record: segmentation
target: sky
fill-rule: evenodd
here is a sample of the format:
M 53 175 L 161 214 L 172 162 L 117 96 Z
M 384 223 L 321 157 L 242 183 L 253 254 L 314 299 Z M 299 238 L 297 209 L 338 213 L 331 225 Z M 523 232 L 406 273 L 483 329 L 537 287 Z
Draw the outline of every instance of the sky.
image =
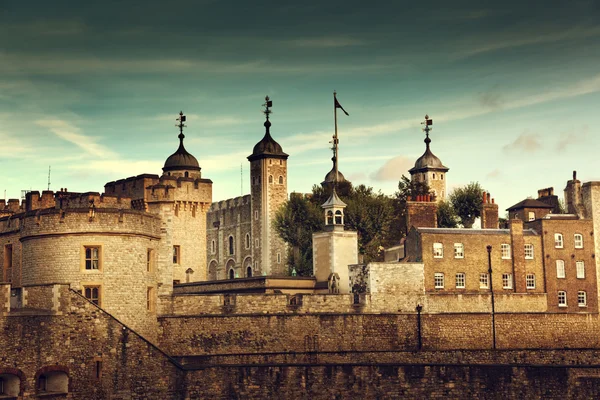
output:
M 288 155 L 288 191 L 309 192 L 331 168 L 330 140 L 334 131 L 332 91 L 349 114 L 337 113 L 340 144 L 339 169 L 348 179 L 391 195 L 425 148 L 420 123 L 427 113 L 433 120 L 431 149 L 450 170 L 447 175 L 448 189 L 477 181 L 496 199 L 501 211 L 551 185 L 560 196 L 574 169 L 581 181 L 600 180 L 600 132 L 600 1 L 428 1 L 274 1 L 150 0 L 86 2 L 76 1 L 0 1 L 0 185 L 7 198 L 19 198 L 22 190 L 46 190 L 51 166 L 51 190 L 102 191 L 106 182 L 144 173 L 160 174 L 164 162 L 178 147 L 176 119 L 181 109 L 187 116 L 185 147 L 199 160 L 203 177 L 213 180 L 213 202 L 249 193 L 249 163 L 246 158 L 264 134 L 262 106 L 266 94 L 273 100 L 271 133 Z

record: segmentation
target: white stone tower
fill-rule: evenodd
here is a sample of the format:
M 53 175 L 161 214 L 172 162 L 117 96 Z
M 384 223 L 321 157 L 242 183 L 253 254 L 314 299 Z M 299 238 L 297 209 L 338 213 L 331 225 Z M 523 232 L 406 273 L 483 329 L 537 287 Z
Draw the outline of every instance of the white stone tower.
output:
M 287 259 L 286 245 L 272 226 L 276 213 L 287 199 L 287 164 L 288 154 L 284 153 L 281 146 L 271 137 L 270 131 L 271 123 L 268 118 L 271 113 L 272 102 L 267 95 L 265 107 L 266 120 L 264 124 L 266 131 L 263 139 L 254 146 L 253 152 L 248 158 L 251 164 L 250 173 L 251 177 L 252 249 L 252 257 L 255 275 L 288 275 L 286 263 Z
M 428 137 L 431 130 L 432 121 L 427 114 L 423 123 L 426 127 L 422 130 L 426 132 L 426 137 L 424 141 L 426 145 L 426 149 L 423 155 L 416 160 L 414 167 L 409 170 L 412 182 L 423 182 L 427 184 L 431 192 L 435 197 L 437 201 L 445 200 L 447 195 L 446 184 L 447 179 L 446 174 L 450 168 L 444 166 L 438 157 L 433 154 L 430 149 L 431 139 Z

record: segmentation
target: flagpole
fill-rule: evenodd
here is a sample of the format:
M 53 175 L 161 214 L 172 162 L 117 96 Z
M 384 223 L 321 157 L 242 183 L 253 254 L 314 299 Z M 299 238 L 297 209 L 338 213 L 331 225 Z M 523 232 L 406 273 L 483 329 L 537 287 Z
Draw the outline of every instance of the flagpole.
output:
M 336 96 L 336 92 L 335 89 L 333 93 L 334 97 L 334 122 L 335 128 L 334 141 L 334 145 L 335 167 L 335 174 L 334 189 L 336 185 L 337 187 L 338 177 L 338 142 L 337 121 L 337 117 Z

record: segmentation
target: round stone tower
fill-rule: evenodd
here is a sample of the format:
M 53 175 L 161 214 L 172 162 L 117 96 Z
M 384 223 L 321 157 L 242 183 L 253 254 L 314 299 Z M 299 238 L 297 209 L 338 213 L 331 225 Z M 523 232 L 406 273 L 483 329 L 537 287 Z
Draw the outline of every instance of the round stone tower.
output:
M 446 185 L 446 174 L 450 169 L 443 165 L 440 159 L 432 153 L 430 147 L 431 139 L 428 137 L 431 130 L 432 121 L 427 114 L 423 123 L 425 126 L 426 137 L 424 141 L 426 145 L 426 149 L 423 155 L 416 160 L 414 167 L 409 170 L 412 182 L 423 182 L 427 184 L 431 192 L 435 197 L 437 201 L 445 200 L 447 194 Z
M 271 103 L 267 95 L 265 106 L 265 113 L 267 118 L 264 124 L 266 132 L 263 138 L 254 146 L 253 153 L 247 157 L 250 162 L 251 186 L 252 250 L 252 257 L 255 275 L 287 275 L 286 258 L 286 245 L 271 225 L 277 211 L 287 199 L 287 164 L 288 154 L 284 153 L 281 146 L 271 136 L 270 131 L 271 123 L 269 119 Z

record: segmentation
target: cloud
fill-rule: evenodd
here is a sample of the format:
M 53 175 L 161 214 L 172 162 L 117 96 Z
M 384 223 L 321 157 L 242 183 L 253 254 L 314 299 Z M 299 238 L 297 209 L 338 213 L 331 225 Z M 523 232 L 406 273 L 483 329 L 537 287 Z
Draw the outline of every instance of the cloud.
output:
M 502 174 L 500 170 L 498 169 L 494 169 L 493 171 L 489 172 L 486 176 L 487 179 L 494 179 L 499 178 Z
M 22 37 L 33 36 L 37 37 L 54 36 L 69 36 L 83 34 L 87 27 L 81 20 L 72 19 L 74 20 L 40 20 L 26 23 L 10 24 L 4 24 L 0 31 L 4 35 L 8 37 Z
M 406 175 L 407 171 L 414 166 L 414 160 L 404 156 L 398 156 L 393 158 L 388 161 L 381 167 L 376 171 L 370 175 L 370 178 L 375 181 L 399 181 L 402 175 Z
M 540 32 L 538 27 L 538 32 L 523 32 L 513 33 L 496 38 L 484 37 L 479 38 L 483 43 L 471 46 L 460 54 L 464 57 L 466 57 L 499 50 L 518 47 L 571 40 L 579 40 L 600 35 L 600 26 L 576 26 L 570 29 L 553 29 L 546 32 Z
M 363 39 L 354 38 L 350 37 L 330 36 L 332 37 L 325 37 L 302 39 L 295 39 L 288 42 L 299 47 L 324 48 L 346 47 L 351 46 L 359 46 L 368 44 L 369 42 Z
M 492 110 L 496 110 L 502 108 L 503 103 L 504 103 L 502 95 L 499 91 L 499 85 L 496 85 L 488 90 L 480 93 L 478 99 L 480 104 L 484 107 Z
M 503 150 L 508 153 L 515 152 L 529 153 L 533 153 L 542 148 L 541 139 L 541 135 L 534 133 L 530 132 L 526 130 L 526 131 L 521 134 L 512 142 L 504 146 L 503 145 Z
M 562 132 L 557 143 L 555 148 L 556 152 L 561 153 L 566 151 L 567 147 L 580 143 L 586 139 L 588 135 L 589 127 L 585 124 L 580 131 L 576 132 Z
M 80 133 L 80 129 L 66 121 L 59 119 L 43 119 L 43 120 L 34 121 L 37 125 L 48 129 L 58 137 L 75 145 L 90 155 L 101 158 L 115 158 L 116 154 L 111 150 L 104 146 L 96 143 L 95 138 L 86 136 Z

